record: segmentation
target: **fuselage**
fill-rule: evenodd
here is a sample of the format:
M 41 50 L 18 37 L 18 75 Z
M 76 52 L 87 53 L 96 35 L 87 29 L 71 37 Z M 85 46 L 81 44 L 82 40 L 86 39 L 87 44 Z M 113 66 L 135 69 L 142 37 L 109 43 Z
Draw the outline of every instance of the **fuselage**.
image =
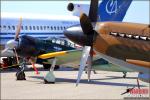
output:
M 82 30 L 80 26 L 76 26 L 69 28 L 65 31 L 65 35 L 71 40 L 76 43 L 82 45 L 82 46 L 91 44 L 92 43 L 94 49 L 98 52 L 111 57 L 125 61 L 129 63 L 146 67 L 150 68 L 150 30 L 149 25 L 143 24 L 130 23 L 120 22 L 100 22 L 102 23 L 97 23 L 95 29 L 96 31 L 94 35 L 85 35 Z
M 15 38 L 14 37 L 16 32 L 17 26 L 19 22 L 19 19 L 22 18 L 22 22 L 20 35 L 22 35 L 24 34 L 39 38 L 43 38 L 54 37 L 64 37 L 63 31 L 67 28 L 73 25 L 79 24 L 79 18 L 75 16 L 61 16 L 49 15 L 31 14 L 27 14 L 9 13 L 2 13 L 1 16 L 1 23 L 0 27 L 1 33 L 0 31 L 1 38 L 0 36 L 1 44 L 2 45 L 3 45 L 8 41 Z
M 130 63 L 136 64 L 137 61 L 137 65 L 141 65 L 150 68 L 150 29 L 149 25 L 144 24 L 128 23 L 110 22 L 105 22 L 103 23 L 97 23 L 96 28 L 96 30 L 98 34 L 96 37 L 94 44 L 94 46 L 95 50 L 109 56 L 126 61 Z

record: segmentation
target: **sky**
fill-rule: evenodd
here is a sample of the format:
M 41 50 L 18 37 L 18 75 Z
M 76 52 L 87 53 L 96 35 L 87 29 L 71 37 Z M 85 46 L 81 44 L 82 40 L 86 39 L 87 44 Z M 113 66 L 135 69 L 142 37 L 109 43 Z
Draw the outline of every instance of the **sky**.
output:
M 72 2 L 73 3 L 84 3 L 88 4 L 91 2 L 89 1 L 81 1 L 77 0 L 71 1 L 72 0 L 49 1 L 32 1 L 18 1 L 20 0 L 14 1 L 9 0 L 5 1 L 1 1 L 1 12 L 3 12 L 26 13 L 48 14 L 53 15 L 71 15 L 71 14 L 68 10 L 67 12 L 67 7 L 68 3 Z M 128 10 L 126 15 L 124 19 L 125 22 L 129 22 L 142 23 L 149 24 L 150 22 L 150 11 L 149 9 L 150 5 L 150 1 L 148 0 L 133 0 L 133 1 L 129 9 Z

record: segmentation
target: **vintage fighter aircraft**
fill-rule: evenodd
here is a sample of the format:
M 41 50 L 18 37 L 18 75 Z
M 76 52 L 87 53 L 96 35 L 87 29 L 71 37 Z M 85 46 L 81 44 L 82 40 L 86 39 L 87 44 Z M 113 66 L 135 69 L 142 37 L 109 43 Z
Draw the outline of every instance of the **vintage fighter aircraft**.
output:
M 83 52 L 81 60 L 80 65 L 77 81 L 77 86 L 79 82 L 87 61 L 88 58 L 89 60 L 89 66 L 92 64 L 92 56 L 93 56 L 91 52 L 94 51 L 97 53 L 104 59 L 115 65 L 125 67 L 133 70 L 139 72 L 138 78 L 143 81 L 148 82 L 150 82 L 150 30 L 150 25 L 133 23 L 121 22 L 117 22 L 120 20 L 114 20 L 117 16 L 121 16 L 123 14 L 120 14 L 118 10 L 121 10 L 117 8 L 116 7 L 116 11 L 111 14 L 113 15 L 107 14 L 113 18 L 109 19 L 105 18 L 107 22 L 97 22 L 97 18 L 98 0 L 91 0 L 90 10 L 89 12 L 89 16 L 83 13 L 80 17 L 80 25 L 76 26 L 73 26 L 64 31 L 65 35 L 72 41 L 83 46 L 84 46 Z M 129 4 L 129 2 L 125 1 L 123 1 L 124 6 L 126 3 Z M 92 67 L 89 67 L 89 75 L 90 77 L 90 68 Z M 108 1 L 104 3 L 108 4 Z M 102 0 L 105 1 L 107 0 Z M 113 0 L 112 3 L 113 5 Z
M 45 66 L 43 67 L 48 67 L 50 68 L 51 61 L 55 60 L 52 64 L 54 65 L 52 66 L 55 67 L 55 64 L 53 64 L 54 63 L 56 63 L 56 57 L 59 56 L 65 55 L 64 59 L 63 60 L 60 56 L 59 59 L 60 60 L 59 64 L 64 63 L 65 63 L 66 60 L 64 60 L 70 53 L 75 56 L 68 59 L 70 60 L 67 61 L 75 61 L 79 59 L 81 54 L 81 50 L 76 50 L 76 45 L 65 39 L 57 38 L 52 38 L 45 40 L 40 39 L 32 37 L 33 36 L 23 35 L 19 37 L 20 29 L 21 31 L 22 18 L 21 18 L 18 25 L 14 40 L 12 40 L 8 41 L 5 47 L 6 47 L 4 51 L 8 50 L 12 51 L 13 50 L 18 65 L 21 64 L 22 66 L 21 70 L 16 74 L 18 79 L 20 80 L 25 79 L 24 69 L 25 65 L 25 61 L 28 60 L 33 66 L 33 67 L 38 74 L 36 67 L 34 66 L 34 62 L 35 63 L 43 64 Z M 19 59 L 19 58 L 23 58 L 23 60 L 21 63 Z M 76 55 L 73 53 L 77 53 Z

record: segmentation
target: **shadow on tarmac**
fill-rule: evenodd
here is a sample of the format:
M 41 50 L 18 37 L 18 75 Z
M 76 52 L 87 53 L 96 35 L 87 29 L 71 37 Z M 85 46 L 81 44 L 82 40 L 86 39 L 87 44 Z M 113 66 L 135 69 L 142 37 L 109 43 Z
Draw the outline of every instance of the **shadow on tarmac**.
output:
M 9 73 L 16 72 L 20 69 L 18 68 L 6 68 L 8 69 L 4 69 L 0 70 L 0 73 Z M 76 71 L 72 68 L 66 67 L 61 67 L 58 69 L 54 71 Z M 49 71 L 49 69 L 44 69 L 42 66 L 41 68 L 37 68 L 38 71 Z M 25 72 L 31 71 L 35 71 L 34 70 L 33 68 L 25 68 Z
M 111 77 L 113 78 L 107 78 L 95 79 L 91 79 L 90 83 L 89 81 L 88 83 L 87 79 L 82 79 L 80 82 L 80 84 L 85 84 L 98 85 L 113 86 L 121 86 L 125 87 L 130 86 L 131 87 L 135 87 L 138 85 L 136 84 L 123 83 L 117 82 L 118 83 L 112 82 L 106 82 L 94 81 L 97 80 L 107 80 L 114 79 L 118 79 L 118 77 L 114 78 L 116 77 Z M 62 78 L 56 78 L 56 84 L 69 83 L 76 83 L 76 79 L 72 79 Z M 29 76 L 30 78 L 41 79 L 39 80 L 44 80 L 44 77 L 42 76 Z M 140 85 L 140 87 L 147 87 L 144 85 Z M 119 78 L 121 78 L 120 76 Z

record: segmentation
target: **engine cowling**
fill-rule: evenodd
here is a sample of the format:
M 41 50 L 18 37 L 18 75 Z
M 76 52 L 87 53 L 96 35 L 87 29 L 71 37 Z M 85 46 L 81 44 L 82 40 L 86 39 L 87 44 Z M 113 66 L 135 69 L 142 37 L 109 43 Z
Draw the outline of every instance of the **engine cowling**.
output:
M 67 7 L 67 8 L 69 11 L 73 11 L 74 9 L 74 4 L 73 3 L 69 3 Z
M 89 7 L 91 7 L 87 4 L 79 4 L 69 3 L 67 7 L 67 10 L 73 13 L 74 16 L 78 16 L 79 17 L 82 12 L 83 14 L 83 12 L 87 14 L 88 16 L 89 11 Z

